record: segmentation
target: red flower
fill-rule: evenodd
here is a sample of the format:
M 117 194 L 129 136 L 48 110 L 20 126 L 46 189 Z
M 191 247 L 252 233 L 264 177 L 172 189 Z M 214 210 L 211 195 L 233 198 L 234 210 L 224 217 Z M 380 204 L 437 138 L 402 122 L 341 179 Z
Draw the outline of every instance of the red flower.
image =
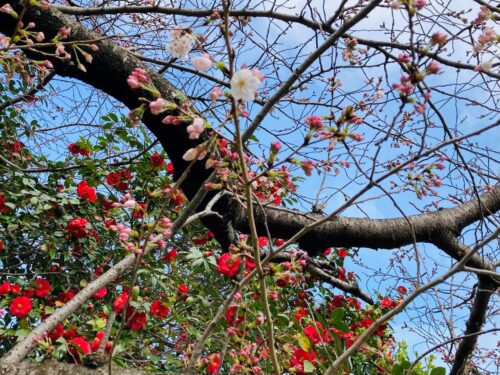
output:
M 209 356 L 206 360 L 207 365 L 207 374 L 216 374 L 218 369 L 219 368 L 221 359 L 219 354 L 218 353 L 214 353 Z
M 90 345 L 92 352 L 96 352 L 99 348 L 101 342 L 104 337 L 104 332 L 102 331 L 98 331 L 96 334 L 96 336 Z
M 121 169 L 120 171 L 120 175 L 123 179 L 127 180 L 131 179 L 132 175 L 131 171 L 126 169 Z
M 322 255 L 326 257 L 327 256 L 331 253 L 332 249 L 330 248 L 329 248 L 325 250 Z
M 76 144 L 75 143 L 71 143 L 68 147 L 69 152 L 75 155 L 78 154 L 79 154 L 83 156 L 89 156 L 90 154 L 90 150 L 84 149 L 83 149 Z
M 335 295 L 329 305 L 330 309 L 333 309 L 342 306 L 344 302 L 344 296 L 342 295 Z
M 11 290 L 11 284 L 8 282 L 6 281 L 1 284 L 0 285 L 0 296 L 1 296 L 10 292 Z
M 36 297 L 41 298 L 45 297 L 45 296 L 51 292 L 51 287 L 50 283 L 46 280 L 41 278 L 39 278 L 34 281 L 35 285 L 36 283 L 34 293 Z
M 9 309 L 10 313 L 18 318 L 23 318 L 29 314 L 29 313 L 32 309 L 32 303 L 31 301 L 28 297 L 22 296 L 18 297 L 17 297 L 12 300 Z
M 361 308 L 361 303 L 359 301 L 352 297 L 349 297 L 348 300 L 349 305 L 352 305 L 356 310 L 360 310 Z
M 397 290 L 400 294 L 404 294 L 403 295 L 407 293 L 407 289 L 403 286 L 399 286 L 398 285 Z
M 74 143 L 72 143 L 67 147 L 69 151 L 69 152 L 76 155 L 77 153 L 78 155 L 80 151 L 80 147 Z
M 315 344 L 319 343 L 320 342 L 327 342 L 329 341 L 328 334 L 324 329 L 320 322 L 316 322 L 316 328 L 312 325 L 307 325 L 304 329 L 304 334 Z
M 226 311 L 224 314 L 225 320 L 226 320 L 228 324 L 232 325 L 235 319 L 237 310 L 237 306 L 230 306 Z
M 245 257 L 245 270 L 247 273 L 252 271 L 252 270 L 256 268 L 256 264 L 251 260 L 247 257 Z
M 380 305 L 385 308 L 391 308 L 393 304 L 392 300 L 388 298 L 384 298 L 381 302 Z
M 56 327 L 47 334 L 47 337 L 52 341 L 50 342 L 54 342 L 58 339 L 63 335 L 64 328 L 62 323 L 58 323 Z
M 167 173 L 172 174 L 174 173 L 174 166 L 172 162 L 168 162 L 166 166 L 165 170 L 166 168 Z
M 159 168 L 163 165 L 164 161 L 164 159 L 160 154 L 156 153 L 155 153 L 151 155 L 150 159 L 151 163 L 154 168 Z
M 236 255 L 228 253 L 223 253 L 217 260 L 217 271 L 223 275 L 229 277 L 233 277 L 238 274 L 239 268 L 241 262 L 241 258 Z
M 259 237 L 258 240 L 258 246 L 259 248 L 265 246 L 267 246 L 269 242 L 267 238 L 265 237 Z
M 87 233 L 85 228 L 88 223 L 87 219 L 81 218 L 76 218 L 68 223 L 67 228 L 68 232 L 70 233 L 73 238 L 78 239 L 85 237 Z
M 14 283 L 11 283 L 10 286 L 10 293 L 13 294 L 19 294 L 21 290 L 19 285 Z
M 169 311 L 169 308 L 163 304 L 158 300 L 156 300 L 151 304 L 150 309 L 150 314 L 159 318 L 163 318 L 168 315 Z
M 7 213 L 9 209 L 9 207 L 4 203 L 6 203 L 6 199 L 3 194 L 3 193 L 0 192 L 0 213 Z
M 88 182 L 85 180 L 80 182 L 77 186 L 77 192 L 78 196 L 82 199 L 86 199 L 90 202 L 93 202 L 97 200 L 97 197 L 96 192 L 94 188 L 88 186 Z
M 173 249 L 165 253 L 162 258 L 162 261 L 166 263 L 170 263 L 177 258 L 177 251 L 174 247 Z
M 297 370 L 294 374 L 300 375 L 305 374 L 303 365 L 306 360 L 310 362 L 314 365 L 316 364 L 316 359 L 317 355 L 315 351 L 307 352 L 297 347 L 294 351 L 290 360 L 290 366 Z
M 100 299 L 104 298 L 107 294 L 107 290 L 104 286 L 91 297 L 95 299 Z
M 127 292 L 125 292 L 116 298 L 113 304 L 113 307 L 116 314 L 120 314 L 123 309 L 127 300 L 128 300 L 129 296 Z
M 282 239 L 275 239 L 274 241 L 274 245 L 276 246 L 280 246 L 284 244 L 286 242 Z
M 337 250 L 337 253 L 339 257 L 344 258 L 349 254 L 347 253 L 346 249 L 341 248 Z
M 91 350 L 91 347 L 89 343 L 83 338 L 79 336 L 74 338 L 70 342 L 75 346 L 79 353 L 82 353 L 86 355 L 90 354 Z
M 184 284 L 180 284 L 178 287 L 178 292 L 182 294 L 187 294 L 188 292 L 188 287 Z
M 138 331 L 144 327 L 146 323 L 147 319 L 147 317 L 145 313 L 144 312 L 138 313 L 135 308 L 134 308 L 130 306 L 128 307 L 127 308 L 126 315 L 126 319 L 131 330 Z
M 59 301 L 63 303 L 67 303 L 69 301 L 74 297 L 74 293 L 69 291 L 65 292 L 64 292 L 59 295 L 58 300 Z
M 67 340 L 73 339 L 74 338 L 78 336 L 77 331 L 76 333 L 76 328 L 72 328 L 68 330 L 64 332 L 63 332 L 62 336 Z
M 106 177 L 106 181 L 109 185 L 113 186 L 119 184 L 121 180 L 120 175 L 114 172 L 110 172 Z
M 360 326 L 366 328 L 367 328 L 374 322 L 369 318 L 367 317 L 365 318 L 361 321 L 359 323 Z
M 0 252 L 4 250 L 5 248 L 5 247 L 4 243 L 0 240 Z
M 308 314 L 307 310 L 303 308 L 302 308 L 298 310 L 298 311 L 295 315 L 296 320 L 300 323 L 302 321 L 303 317 L 307 316 Z

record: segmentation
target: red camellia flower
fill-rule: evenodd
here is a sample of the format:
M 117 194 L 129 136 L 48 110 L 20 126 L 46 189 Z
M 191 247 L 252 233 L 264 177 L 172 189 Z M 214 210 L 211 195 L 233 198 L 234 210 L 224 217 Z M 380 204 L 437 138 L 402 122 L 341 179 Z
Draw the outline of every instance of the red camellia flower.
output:
M 72 339 L 71 338 L 71 343 L 75 346 L 79 353 L 85 354 L 86 355 L 90 354 L 91 350 L 91 347 L 89 343 L 83 338 L 79 336 Z
M 96 352 L 99 348 L 101 342 L 104 337 L 104 332 L 102 331 L 98 331 L 96 334 L 96 336 L 92 342 L 90 343 L 90 347 L 92 351 L 92 352 Z
M 109 185 L 113 186 L 119 184 L 121 181 L 120 175 L 114 172 L 110 172 L 106 177 L 106 181 Z
M 166 168 L 167 173 L 172 174 L 174 173 L 174 166 L 172 162 L 168 162 L 166 166 L 165 170 Z
M 174 247 L 173 249 L 165 253 L 162 258 L 162 261 L 166 263 L 170 263 L 177 258 L 177 251 Z
M 304 361 L 308 361 L 314 365 L 316 364 L 316 359 L 317 355 L 315 351 L 307 352 L 298 347 L 294 351 L 290 360 L 290 367 L 292 367 L 296 370 L 294 374 L 300 375 L 304 374 Z
M 268 239 L 265 237 L 259 237 L 258 240 L 258 247 L 260 248 L 268 245 L 269 243 Z
M 388 298 L 384 298 L 381 302 L 380 305 L 385 308 L 391 308 L 393 304 L 392 300 Z
M 47 334 L 47 337 L 51 340 L 52 344 L 54 342 L 62 336 L 64 331 L 64 327 L 62 323 L 58 323 L 56 327 Z
M 27 297 L 23 296 L 19 296 L 21 297 L 17 297 L 12 300 L 9 309 L 10 313 L 18 318 L 23 318 L 28 315 L 32 308 L 32 304 L 31 300 Z
M 74 293 L 69 291 L 67 291 L 60 294 L 57 300 L 63 303 L 67 303 L 69 301 L 74 297 Z
M 6 204 L 6 199 L 3 194 L 3 193 L 0 192 L 0 213 L 7 213 L 9 209 L 9 208 Z
M 85 228 L 88 223 L 87 219 L 81 218 L 76 218 L 68 223 L 67 228 L 68 232 L 70 233 L 73 238 L 78 239 L 85 237 L 87 233 Z
M 304 317 L 308 315 L 308 311 L 306 309 L 302 308 L 300 309 L 299 309 L 295 315 L 296 320 L 300 323 Z
M 236 255 L 228 253 L 223 253 L 217 260 L 217 271 L 223 275 L 229 277 L 233 277 L 238 274 L 239 268 L 241 262 L 241 258 Z
M 206 360 L 207 366 L 207 374 L 216 374 L 218 369 L 219 368 L 221 359 L 219 354 L 218 353 L 214 353 L 209 356 Z
M 5 247 L 4 243 L 0 240 L 0 252 L 4 250 L 5 248 Z
M 346 249 L 341 248 L 337 250 L 337 253 L 339 257 L 344 258 L 349 254 L 347 253 Z
M 88 186 L 88 182 L 85 180 L 80 182 L 77 186 L 77 192 L 78 196 L 82 199 L 85 199 L 90 202 L 93 202 L 97 200 L 97 197 L 96 192 L 94 188 Z
M 92 298 L 97 299 L 101 299 L 105 297 L 107 293 L 107 289 L 104 287 L 103 287 L 92 296 Z
M 80 147 L 75 144 L 76 143 L 71 143 L 68 147 L 69 152 L 73 154 L 79 154 L 80 150 Z
M 83 156 L 89 156 L 90 154 L 90 150 L 84 149 L 83 149 L 76 144 L 75 143 L 71 143 L 68 147 L 69 152 L 75 155 L 79 154 Z
M 147 319 L 147 317 L 145 313 L 144 312 L 138 313 L 134 307 L 128 306 L 127 308 L 126 315 L 126 319 L 131 330 L 138 331 L 144 327 L 146 323 Z
M 41 298 L 45 297 L 45 296 L 51 292 L 51 287 L 50 283 L 46 280 L 41 278 L 39 278 L 34 281 L 35 285 L 35 288 L 34 293 L 36 297 Z
M 156 153 L 155 153 L 151 155 L 150 159 L 151 163 L 154 168 L 159 168 L 163 165 L 164 161 L 164 159 L 160 154 Z
M 178 287 L 178 292 L 182 294 L 187 294 L 188 292 L 188 287 L 184 284 L 180 284 Z
M 8 282 L 6 281 L 1 284 L 0 285 L 0 296 L 1 296 L 10 292 L 11 288 L 11 284 Z
M 116 314 L 120 314 L 123 309 L 127 300 L 128 300 L 129 296 L 127 292 L 125 292 L 116 298 L 113 304 L 113 307 Z
M 320 343 L 318 342 L 323 342 L 327 343 L 329 341 L 328 332 L 324 330 L 323 326 L 320 322 L 316 322 L 316 328 L 312 325 L 307 325 L 304 329 L 304 334 L 315 344 Z
M 159 318 L 163 318 L 168 315 L 169 311 L 169 308 L 163 304 L 158 300 L 156 300 L 151 304 L 150 309 L 150 314 Z
M 397 290 L 400 294 L 404 294 L 403 295 L 407 293 L 407 291 L 406 287 L 402 286 L 398 286 L 397 289 Z

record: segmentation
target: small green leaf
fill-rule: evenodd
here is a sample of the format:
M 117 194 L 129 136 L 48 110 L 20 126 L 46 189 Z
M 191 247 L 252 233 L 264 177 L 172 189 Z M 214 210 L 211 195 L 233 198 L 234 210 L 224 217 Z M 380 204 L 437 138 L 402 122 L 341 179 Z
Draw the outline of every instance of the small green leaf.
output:
M 430 375 L 446 375 L 446 369 L 442 367 L 437 367 L 432 370 Z
M 304 372 L 307 373 L 313 373 L 315 370 L 315 366 L 310 362 L 306 360 L 305 360 L 303 364 Z

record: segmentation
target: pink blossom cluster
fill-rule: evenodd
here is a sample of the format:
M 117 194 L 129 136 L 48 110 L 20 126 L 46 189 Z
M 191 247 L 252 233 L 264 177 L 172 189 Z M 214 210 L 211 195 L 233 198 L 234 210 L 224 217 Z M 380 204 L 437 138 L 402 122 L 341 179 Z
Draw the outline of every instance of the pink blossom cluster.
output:
M 315 131 L 320 130 L 323 128 L 323 122 L 320 116 L 310 116 L 306 118 L 305 123 L 305 124 L 309 126 L 311 131 Z
M 150 80 L 146 70 L 138 67 L 136 67 L 127 79 L 127 82 L 130 88 L 135 89 L 139 89 L 143 88 L 150 83 Z
M 193 121 L 193 123 L 187 127 L 187 131 L 189 135 L 189 139 L 199 139 L 200 134 L 204 131 L 204 122 L 202 118 L 196 117 Z
M 474 47 L 474 52 L 479 52 L 484 49 L 485 45 L 491 42 L 495 42 L 497 38 L 497 36 L 495 32 L 492 28 L 488 27 L 486 27 L 483 31 L 483 32 L 480 36 L 477 43 Z

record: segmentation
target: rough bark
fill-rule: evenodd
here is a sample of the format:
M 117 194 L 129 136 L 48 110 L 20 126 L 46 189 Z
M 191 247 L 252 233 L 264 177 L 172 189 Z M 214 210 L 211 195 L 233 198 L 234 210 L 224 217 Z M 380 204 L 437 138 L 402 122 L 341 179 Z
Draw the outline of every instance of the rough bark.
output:
M 8 364 L 4 363 L 0 364 L 0 375 L 69 375 L 108 375 L 107 366 L 96 369 L 92 369 L 79 365 L 64 363 L 53 360 L 47 360 L 40 363 L 34 363 L 24 362 L 13 364 Z M 135 369 L 126 369 L 117 367 L 113 367 L 113 375 L 145 375 L 149 373 L 142 371 Z M 159 373 L 160 374 L 169 375 L 174 373 L 169 372 Z
M 479 333 L 485 324 L 489 301 L 498 286 L 491 278 L 479 277 L 479 281 L 476 296 L 473 305 L 472 305 L 469 317 L 466 323 L 466 329 L 464 333 L 465 338 L 460 343 L 455 355 L 453 366 L 450 372 L 450 375 L 464 375 L 468 374 L 467 367 L 470 357 L 473 352 L 479 336 L 477 333 Z

